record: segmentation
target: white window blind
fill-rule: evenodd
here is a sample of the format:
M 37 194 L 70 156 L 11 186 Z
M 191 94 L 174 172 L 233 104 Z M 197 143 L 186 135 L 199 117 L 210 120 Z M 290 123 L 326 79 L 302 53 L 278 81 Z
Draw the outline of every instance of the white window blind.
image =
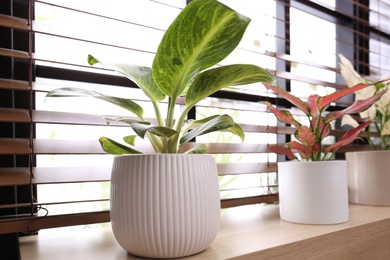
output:
M 3 127 L 0 133 L 0 191 L 8 197 L 0 206 L 0 233 L 27 232 L 53 227 L 97 223 L 109 221 L 109 181 L 112 156 L 104 153 L 97 140 L 101 135 L 119 140 L 131 130 L 124 125 L 116 124 L 107 126 L 102 116 L 127 114 L 122 110 L 97 100 L 59 98 L 45 99 L 46 92 L 58 87 L 75 86 L 120 96 L 125 95 L 135 99 L 144 107 L 147 117 L 152 118 L 147 99 L 132 82 L 110 71 L 99 68 L 91 68 L 87 63 L 87 55 L 92 54 L 106 59 L 123 61 L 150 66 L 159 42 L 165 30 L 185 5 L 185 1 L 140 0 L 136 1 L 76 1 L 32 0 L 20 5 L 14 0 L 11 8 L 1 6 L 0 23 L 1 33 L 0 60 L 2 68 L 7 68 L 0 72 L 0 122 Z M 337 53 L 342 53 L 356 64 L 357 68 L 373 77 L 383 77 L 389 74 L 389 31 L 387 26 L 389 5 L 387 1 L 371 1 L 369 6 L 365 1 L 292 1 L 256 0 L 234 1 L 223 0 L 222 2 L 253 19 L 239 47 L 220 64 L 239 63 L 251 63 L 265 68 L 278 77 L 278 84 L 303 98 L 313 93 L 325 94 L 346 87 L 338 71 Z M 187 117 L 200 118 L 217 112 L 230 114 L 246 131 L 245 143 L 227 133 L 212 134 L 195 139 L 196 143 L 206 143 L 218 163 L 222 208 L 247 204 L 277 202 L 277 161 L 286 159 L 269 152 L 269 144 L 282 144 L 290 139 L 294 129 L 280 124 L 258 101 L 267 100 L 278 106 L 288 108 L 297 113 L 285 100 L 269 92 L 260 84 L 227 88 L 204 100 Z M 366 145 L 354 144 L 344 148 L 339 152 L 360 149 L 367 149 Z M 329 144 L 344 133 L 336 124 Z M 352 101 L 351 96 L 330 108 L 337 109 Z M 136 144 L 147 152 L 151 150 L 140 139 Z

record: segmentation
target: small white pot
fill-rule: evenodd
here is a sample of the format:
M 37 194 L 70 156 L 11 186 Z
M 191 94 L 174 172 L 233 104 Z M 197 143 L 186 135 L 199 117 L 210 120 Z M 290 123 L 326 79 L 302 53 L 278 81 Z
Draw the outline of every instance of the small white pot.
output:
M 219 229 L 220 211 L 220 200 L 217 168 L 214 158 L 209 155 L 191 154 L 150 154 L 148 155 L 133 155 L 115 156 L 113 164 L 111 186 L 111 209 L 110 214 L 113 233 L 119 244 L 128 252 L 135 255 L 152 258 L 178 258 L 198 253 L 208 248 L 215 238 Z
M 279 162 L 278 165 L 279 190 L 280 216 L 285 221 L 304 224 L 334 224 L 346 222 L 349 218 L 347 178 L 346 161 L 299 162 L 295 161 Z
M 347 152 L 346 155 L 348 174 L 349 200 L 351 203 L 358 204 L 376 206 L 390 206 L 390 151 L 366 151 L 362 152 Z

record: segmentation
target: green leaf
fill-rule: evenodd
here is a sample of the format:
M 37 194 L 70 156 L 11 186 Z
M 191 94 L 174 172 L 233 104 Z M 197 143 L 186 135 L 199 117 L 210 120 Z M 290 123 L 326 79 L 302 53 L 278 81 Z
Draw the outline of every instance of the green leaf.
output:
M 143 115 L 143 110 L 141 106 L 129 99 L 122 98 L 104 95 L 98 92 L 79 88 L 59 88 L 51 91 L 47 93 L 46 97 L 90 97 L 100 99 L 110 103 L 114 104 L 123 108 L 135 114 L 141 119 Z
M 200 144 L 196 146 L 185 152 L 187 154 L 192 154 L 194 153 L 199 154 L 203 154 L 207 153 L 208 149 L 208 147 L 204 144 Z
M 243 130 L 239 125 L 235 123 L 232 127 L 226 129 L 230 132 L 240 137 L 242 141 L 244 141 L 245 135 L 244 131 Z M 202 119 L 189 121 L 189 126 L 194 127 L 192 126 L 197 126 L 202 125 L 217 117 L 219 117 L 219 115 L 215 115 L 205 118 Z
M 130 125 L 132 123 L 138 123 L 143 124 L 150 125 L 150 122 L 146 121 L 142 121 L 133 119 L 128 117 L 104 117 L 104 118 L 108 125 L 109 124 L 113 122 L 120 122 L 125 123 Z
M 189 125 L 192 126 L 196 126 L 201 125 L 219 116 L 220 115 L 214 115 L 204 118 L 196 120 L 189 120 Z
M 127 143 L 133 146 L 135 145 L 135 140 L 137 136 L 135 135 L 129 135 L 131 136 L 127 136 L 123 137 L 123 140 Z
M 188 142 L 197 136 L 213 132 L 218 131 L 224 130 L 229 128 L 234 127 L 235 124 L 232 118 L 228 115 L 221 115 L 197 127 L 188 133 L 183 136 L 180 140 L 180 145 L 182 145 Z
M 381 135 L 390 135 L 390 121 L 388 121 L 383 125 L 382 130 L 380 134 Z
M 210 69 L 203 72 L 193 81 L 188 90 L 186 96 L 186 104 L 189 106 L 193 106 L 198 102 L 219 90 L 227 86 L 250 84 L 260 82 L 265 82 L 271 84 L 276 84 L 276 78 L 266 70 L 257 66 L 248 64 L 234 64 Z
M 250 21 L 250 19 L 234 11 L 216 0 L 203 0 L 201 1 L 193 1 L 183 9 L 165 33 L 159 46 L 152 67 L 154 79 L 162 92 L 170 97 L 175 98 L 182 94 L 190 82 L 202 71 L 216 64 L 221 61 L 233 51 L 239 43 Z
M 142 89 L 146 96 L 150 98 L 151 101 L 156 102 L 161 101 L 165 99 L 165 95 L 160 91 L 155 82 L 152 75 L 152 70 L 150 67 L 133 65 L 129 64 L 121 63 L 111 63 L 106 61 L 102 61 L 98 59 L 91 55 L 88 55 L 88 61 L 90 65 L 94 65 L 99 63 L 106 68 L 111 69 L 120 73 L 125 76 L 136 84 Z
M 121 144 L 111 139 L 105 137 L 101 137 L 100 139 L 99 137 L 99 141 L 103 150 L 108 153 L 116 155 L 129 154 L 142 154 L 142 152 Z
M 242 142 L 244 142 L 245 136 L 245 134 L 243 130 L 240 125 L 239 125 L 235 123 L 234 126 L 227 129 L 228 131 L 236 135 L 241 138 Z
M 142 124 L 138 123 L 132 123 L 131 126 L 132 128 L 137 134 L 139 136 L 143 139 L 147 131 L 161 137 L 169 138 L 179 133 L 171 128 L 161 126 L 149 125 Z

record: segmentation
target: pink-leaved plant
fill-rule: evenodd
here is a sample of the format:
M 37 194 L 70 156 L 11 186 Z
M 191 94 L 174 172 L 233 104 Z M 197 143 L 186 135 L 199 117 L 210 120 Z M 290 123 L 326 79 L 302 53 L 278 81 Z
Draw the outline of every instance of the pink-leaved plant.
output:
M 371 123 L 367 121 L 348 131 L 339 139 L 335 143 L 328 146 L 323 145 L 324 138 L 328 136 L 332 129 L 331 122 L 347 114 L 360 113 L 368 108 L 384 94 L 386 90 L 380 92 L 364 100 L 358 100 L 346 108 L 342 110 L 324 113 L 331 103 L 345 96 L 370 86 L 372 84 L 358 84 L 352 87 L 340 90 L 325 96 L 320 96 L 316 94 L 310 96 L 304 101 L 285 90 L 277 86 L 265 83 L 263 83 L 267 89 L 272 90 L 283 97 L 297 108 L 301 110 L 308 117 L 310 125 L 303 125 L 293 117 L 289 110 L 281 110 L 275 107 L 270 103 L 266 101 L 260 102 L 267 105 L 269 109 L 273 112 L 279 121 L 293 126 L 297 129 L 294 133 L 295 140 L 287 143 L 286 146 L 270 146 L 271 151 L 280 154 L 284 154 L 291 160 L 299 160 L 295 153 L 298 153 L 303 160 L 312 161 L 320 161 L 330 159 L 340 147 L 349 144 L 359 137 L 360 132 Z

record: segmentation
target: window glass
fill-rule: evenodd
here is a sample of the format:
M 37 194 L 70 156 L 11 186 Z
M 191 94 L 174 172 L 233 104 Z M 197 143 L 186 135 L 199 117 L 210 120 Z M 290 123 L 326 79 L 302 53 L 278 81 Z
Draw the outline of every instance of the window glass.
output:
M 336 25 L 297 9 L 291 7 L 290 12 L 291 25 L 290 30 L 291 43 L 290 41 L 291 57 L 299 58 L 300 62 L 292 62 L 291 67 L 292 74 L 304 78 L 308 81 L 318 80 L 328 82 L 335 82 L 336 77 L 336 73 L 328 69 L 335 68 L 337 60 L 336 57 Z M 331 94 L 334 90 L 325 86 L 295 80 L 291 82 L 291 91 L 298 96 L 305 97 L 315 93 L 321 95 Z
M 374 80 L 378 80 L 382 78 L 388 77 L 390 74 L 390 40 L 387 38 L 378 35 L 372 32 L 369 43 L 370 49 L 370 54 L 369 58 L 370 62 L 370 77 Z M 386 33 L 390 33 L 390 18 L 388 14 L 390 13 L 390 1 L 385 1 L 371 0 L 370 3 L 370 8 L 371 12 L 369 17 L 370 25 L 375 28 Z

